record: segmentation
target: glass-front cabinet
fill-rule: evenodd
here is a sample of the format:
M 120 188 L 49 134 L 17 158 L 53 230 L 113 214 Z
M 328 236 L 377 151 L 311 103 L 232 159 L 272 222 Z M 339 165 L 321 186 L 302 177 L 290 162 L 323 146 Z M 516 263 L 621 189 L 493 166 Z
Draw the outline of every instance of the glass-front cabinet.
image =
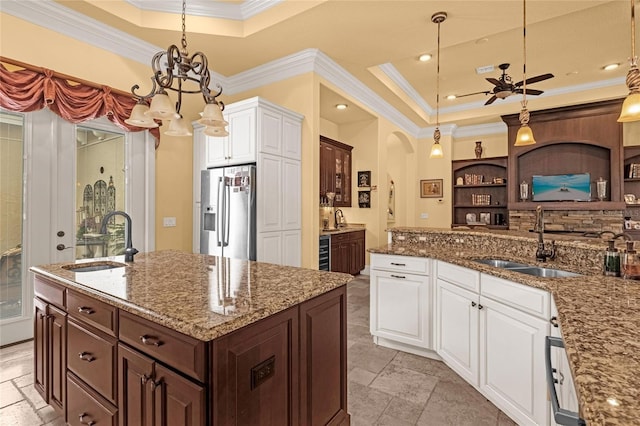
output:
M 327 193 L 334 193 L 335 197 L 333 202 L 333 206 L 338 207 L 351 207 L 352 200 L 351 193 L 351 152 L 353 147 L 320 135 L 320 196 L 321 200 L 327 197 Z

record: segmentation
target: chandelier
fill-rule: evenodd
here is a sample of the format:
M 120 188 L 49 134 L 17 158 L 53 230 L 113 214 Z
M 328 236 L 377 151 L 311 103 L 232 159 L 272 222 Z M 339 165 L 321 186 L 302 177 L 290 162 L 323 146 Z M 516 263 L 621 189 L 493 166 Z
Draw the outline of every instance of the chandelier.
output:
M 439 142 L 441 138 L 441 132 L 439 128 L 439 86 L 440 64 L 440 24 L 446 20 L 447 16 L 446 12 L 438 12 L 432 15 L 431 20 L 434 23 L 438 24 L 437 43 L 437 71 L 436 94 L 436 127 L 434 131 L 434 143 L 432 146 L 429 158 L 436 159 L 444 158 L 442 147 Z
M 227 136 L 226 123 L 223 117 L 224 103 L 216 99 L 222 92 L 221 84 L 216 84 L 217 93 L 213 94 L 209 88 L 211 82 L 207 57 L 201 52 L 196 52 L 190 58 L 187 47 L 185 19 L 186 15 L 186 0 L 182 0 L 182 30 L 181 49 L 172 44 L 166 51 L 160 51 L 153 56 L 151 63 L 153 74 L 151 80 L 153 85 L 151 91 L 146 95 L 141 95 L 135 92 L 140 86 L 136 84 L 130 90 L 138 102 L 134 107 L 129 118 L 124 122 L 138 127 L 151 128 L 158 127 L 156 120 L 169 121 L 169 128 L 164 134 L 174 136 L 192 136 L 180 112 L 183 94 L 201 93 L 206 104 L 198 122 L 206 126 L 204 133 L 210 136 Z M 174 106 L 166 90 L 177 92 L 177 101 Z
M 522 146 L 531 145 L 536 143 L 531 129 L 528 124 L 530 119 L 530 114 L 527 108 L 526 93 L 526 87 L 527 83 L 526 74 L 526 0 L 523 0 L 523 84 L 522 88 L 523 98 L 521 102 L 522 106 L 519 116 L 521 126 L 517 132 L 516 139 L 514 146 Z

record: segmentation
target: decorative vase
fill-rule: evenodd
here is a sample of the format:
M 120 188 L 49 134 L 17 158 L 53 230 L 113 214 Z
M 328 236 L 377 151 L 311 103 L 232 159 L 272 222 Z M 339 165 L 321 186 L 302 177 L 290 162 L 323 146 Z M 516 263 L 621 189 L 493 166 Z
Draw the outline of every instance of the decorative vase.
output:
M 483 148 L 481 145 L 482 141 L 476 141 L 475 152 L 476 159 L 480 159 L 483 152 Z

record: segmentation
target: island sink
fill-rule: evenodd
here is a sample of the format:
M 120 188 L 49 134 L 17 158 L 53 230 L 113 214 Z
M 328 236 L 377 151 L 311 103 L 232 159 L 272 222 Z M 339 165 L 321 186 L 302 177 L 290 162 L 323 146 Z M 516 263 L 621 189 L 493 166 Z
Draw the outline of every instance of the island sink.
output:
M 580 274 L 558 269 L 533 266 L 515 262 L 507 261 L 499 259 L 474 259 L 474 261 L 480 263 L 495 267 L 529 275 L 531 275 L 543 278 L 561 278 L 578 277 Z
M 90 272 L 106 270 L 123 267 L 127 266 L 121 263 L 113 262 L 102 262 L 91 262 L 75 264 L 71 264 L 62 266 L 63 269 L 68 270 L 74 272 Z

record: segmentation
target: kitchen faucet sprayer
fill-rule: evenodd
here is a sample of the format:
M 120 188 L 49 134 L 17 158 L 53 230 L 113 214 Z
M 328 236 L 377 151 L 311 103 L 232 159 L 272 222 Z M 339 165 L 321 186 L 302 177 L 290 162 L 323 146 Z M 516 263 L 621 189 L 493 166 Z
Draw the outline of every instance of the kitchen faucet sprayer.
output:
M 102 235 L 107 233 L 106 227 L 109 219 L 115 215 L 119 215 L 123 216 L 126 220 L 125 230 L 127 237 L 126 241 L 125 254 L 125 262 L 134 262 L 134 255 L 138 253 L 137 249 L 133 248 L 132 243 L 132 221 L 130 216 L 126 213 L 122 211 L 113 211 L 106 214 L 103 218 L 101 223 L 100 232 Z

